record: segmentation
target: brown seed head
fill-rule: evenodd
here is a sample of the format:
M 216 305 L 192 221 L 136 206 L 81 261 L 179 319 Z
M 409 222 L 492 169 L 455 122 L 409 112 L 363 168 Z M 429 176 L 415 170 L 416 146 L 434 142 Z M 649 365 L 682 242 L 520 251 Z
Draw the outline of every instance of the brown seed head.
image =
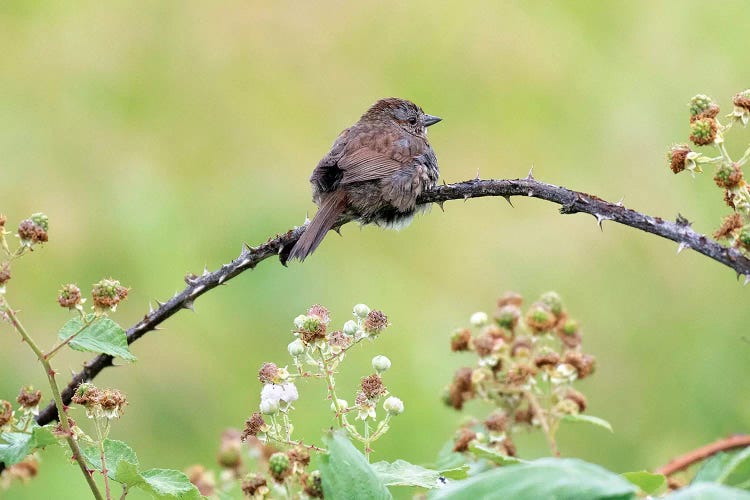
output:
M 687 155 L 693 150 L 687 145 L 683 144 L 673 145 L 667 155 L 668 161 L 669 161 L 671 170 L 676 174 L 686 169 L 686 163 Z
M 454 330 L 451 340 L 451 350 L 455 352 L 461 351 L 465 351 L 469 349 L 469 342 L 471 339 L 471 331 L 466 328 Z
M 81 291 L 75 284 L 65 284 L 60 291 L 57 299 L 60 306 L 64 308 L 72 309 L 82 302 Z
M 468 451 L 469 444 L 476 438 L 476 433 L 470 429 L 466 428 L 460 429 L 456 438 L 454 442 L 454 446 L 453 450 L 460 453 Z
M 566 351 L 564 359 L 565 363 L 572 365 L 576 370 L 578 374 L 578 378 L 581 379 L 585 378 L 594 372 L 595 368 L 595 358 L 589 355 L 576 351 Z
M 368 314 L 364 323 L 364 328 L 367 332 L 374 333 L 378 333 L 387 327 L 388 323 L 388 319 L 386 315 L 381 311 L 377 310 L 371 310 Z
M 534 376 L 537 372 L 536 367 L 529 365 L 519 363 L 509 369 L 506 375 L 506 383 L 513 385 L 522 385 L 526 383 L 530 377 Z
M 259 371 L 258 376 L 259 381 L 264 384 L 269 384 L 273 383 L 277 379 L 279 370 L 276 364 L 271 362 L 264 363 Z
M 385 393 L 386 389 L 382 381 L 381 377 L 377 374 L 373 374 L 369 376 L 362 379 L 361 384 L 362 391 L 368 399 L 372 400 L 376 398 Z
M 532 408 L 526 408 L 518 410 L 514 413 L 514 421 L 519 424 L 532 424 L 534 414 Z
M 109 309 L 114 310 L 120 302 L 126 299 L 128 295 L 129 289 L 121 285 L 119 281 L 110 278 L 101 280 L 93 286 L 92 291 L 93 302 L 95 307 L 100 310 Z
M 4 262 L 0 268 L 0 287 L 6 284 L 11 278 L 10 264 L 8 262 Z
M 734 96 L 733 100 L 733 104 L 738 107 L 750 111 L 750 91 L 746 90 L 739 93 Z
M 11 403 L 5 400 L 0 400 L 0 429 L 7 425 L 12 419 L 13 415 L 13 409 Z
M 728 165 L 724 165 L 718 168 L 714 177 L 714 180 L 717 186 L 726 189 L 730 189 L 739 185 L 743 180 L 743 174 L 742 170 L 738 164 L 735 163 L 730 166 Z
M 301 468 L 307 467 L 309 465 L 311 457 L 309 451 L 305 448 L 301 446 L 297 446 L 287 451 L 287 455 L 289 459 L 292 464 L 297 464 Z
M 473 344 L 475 352 L 481 357 L 485 357 L 490 355 L 494 350 L 496 344 L 496 340 L 492 336 L 485 334 L 479 336 L 473 340 Z
M 501 410 L 496 410 L 490 414 L 485 421 L 485 425 L 488 430 L 495 432 L 504 432 L 506 429 L 508 421 L 508 417 L 506 413 Z
M 304 474 L 301 478 L 304 490 L 307 495 L 312 498 L 323 498 L 324 496 L 320 472 L 316 470 L 309 474 Z
M 552 351 L 538 356 L 534 359 L 534 363 L 536 367 L 541 368 L 548 366 L 556 366 L 560 360 L 560 355 L 556 352 Z
M 522 305 L 523 299 L 521 295 L 517 293 L 509 291 L 504 294 L 498 299 L 497 304 L 499 308 L 508 305 L 513 305 L 519 307 Z
M 574 402 L 578 405 L 579 412 L 584 412 L 587 406 L 587 402 L 585 396 L 581 393 L 571 388 L 566 392 L 565 398 Z
M 713 234 L 716 239 L 721 239 L 730 237 L 734 231 L 743 227 L 742 219 L 739 213 L 733 213 L 725 218 L 720 228 Z
M 22 387 L 19 394 L 17 398 L 17 402 L 24 408 L 29 409 L 37 407 L 41 399 L 42 395 L 40 390 L 34 391 L 32 387 Z
M 692 121 L 691 126 L 691 131 L 690 140 L 695 144 L 700 146 L 712 144 L 716 138 L 718 127 L 716 120 L 712 117 L 705 117 L 703 118 L 698 118 Z
M 341 331 L 337 330 L 338 331 L 331 332 L 328 337 L 328 341 L 331 346 L 340 348 L 344 349 L 350 346 L 352 342 L 352 338 Z
M 241 487 L 244 494 L 248 497 L 255 497 L 257 494 L 259 498 L 263 498 L 269 490 L 266 479 L 258 474 L 250 473 L 242 480 Z
M 525 319 L 527 326 L 531 329 L 533 333 L 538 334 L 548 331 L 556 324 L 556 318 L 546 305 L 541 303 L 536 303 L 528 309 Z
M 240 437 L 242 441 L 246 441 L 251 436 L 257 436 L 262 430 L 265 425 L 262 415 L 258 412 L 254 412 L 245 422 L 245 427 L 242 432 Z

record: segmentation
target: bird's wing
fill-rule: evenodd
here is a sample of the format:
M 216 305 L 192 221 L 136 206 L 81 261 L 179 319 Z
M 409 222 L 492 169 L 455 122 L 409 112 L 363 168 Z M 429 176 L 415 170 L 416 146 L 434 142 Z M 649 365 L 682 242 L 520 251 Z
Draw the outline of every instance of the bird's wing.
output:
M 384 178 L 390 176 L 402 167 L 402 163 L 368 147 L 363 147 L 351 153 L 345 154 L 340 158 L 337 165 L 343 172 L 342 184 L 347 184 Z

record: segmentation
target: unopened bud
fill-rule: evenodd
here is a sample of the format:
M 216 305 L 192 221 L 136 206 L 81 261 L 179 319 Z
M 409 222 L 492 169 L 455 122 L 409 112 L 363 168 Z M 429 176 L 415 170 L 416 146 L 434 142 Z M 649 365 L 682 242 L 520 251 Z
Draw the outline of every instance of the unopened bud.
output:
M 351 336 L 355 335 L 358 330 L 358 326 L 356 322 L 352 320 L 349 320 L 344 324 L 343 329 L 344 333 Z
M 392 396 L 387 398 L 384 402 L 383 407 L 386 412 L 391 415 L 397 415 L 403 413 L 404 409 L 403 401 L 396 397 Z
M 288 352 L 292 357 L 296 358 L 304 354 L 305 350 L 305 346 L 301 339 L 296 339 L 288 345 Z
M 391 366 L 391 362 L 389 358 L 385 356 L 381 355 L 376 355 L 372 360 L 372 366 L 378 373 L 382 373 L 388 370 Z
M 366 318 L 370 311 L 370 309 L 367 305 L 363 304 L 358 304 L 354 306 L 353 310 L 353 314 L 358 317 L 363 319 Z

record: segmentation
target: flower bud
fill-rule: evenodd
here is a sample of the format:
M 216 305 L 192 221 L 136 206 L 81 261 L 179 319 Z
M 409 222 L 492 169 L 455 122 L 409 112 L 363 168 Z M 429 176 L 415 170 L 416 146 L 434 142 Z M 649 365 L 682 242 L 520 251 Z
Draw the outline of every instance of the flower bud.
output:
M 352 336 L 356 334 L 358 330 L 358 326 L 356 322 L 352 320 L 349 320 L 344 324 L 343 329 L 344 333 L 348 335 Z
M 470 316 L 470 322 L 473 326 L 480 327 L 486 325 L 488 321 L 488 315 L 484 312 L 476 312 Z
M 259 407 L 260 412 L 265 415 L 273 415 L 277 413 L 279 409 L 279 404 L 277 400 L 269 399 L 261 399 Z
M 298 315 L 294 320 L 294 324 L 297 329 L 301 329 L 307 319 L 307 315 Z
M 341 399 L 337 399 L 336 403 L 337 402 L 339 409 L 343 409 L 348 408 L 348 402 L 345 400 Z M 331 409 L 332 411 L 336 411 L 336 406 L 332 401 L 331 405 Z
M 370 313 L 370 309 L 367 305 L 363 304 L 358 304 L 354 306 L 353 310 L 353 314 L 357 317 L 364 319 Z
M 392 396 L 387 398 L 384 402 L 383 407 L 386 412 L 390 415 L 394 416 L 403 413 L 404 409 L 403 401 L 396 397 Z
M 372 365 L 373 369 L 380 374 L 388 370 L 391 366 L 391 362 L 389 358 L 383 355 L 376 355 L 372 360 Z
M 563 311 L 563 305 L 561 297 L 555 291 L 550 291 L 545 293 L 541 296 L 540 301 L 546 305 L 555 316 L 559 316 Z
M 297 338 L 293 342 L 289 343 L 287 348 L 290 355 L 295 358 L 299 357 L 305 353 L 305 348 L 304 344 L 301 339 Z

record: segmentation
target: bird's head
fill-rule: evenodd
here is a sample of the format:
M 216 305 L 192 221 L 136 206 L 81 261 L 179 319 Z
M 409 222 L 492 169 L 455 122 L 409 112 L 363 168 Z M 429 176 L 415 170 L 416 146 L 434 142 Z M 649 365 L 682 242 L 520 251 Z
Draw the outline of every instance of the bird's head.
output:
M 426 128 L 442 120 L 441 118 L 427 114 L 418 106 L 410 101 L 398 98 L 386 98 L 380 100 L 373 104 L 363 116 L 363 119 L 390 122 L 395 124 L 410 133 L 422 137 L 426 137 Z

